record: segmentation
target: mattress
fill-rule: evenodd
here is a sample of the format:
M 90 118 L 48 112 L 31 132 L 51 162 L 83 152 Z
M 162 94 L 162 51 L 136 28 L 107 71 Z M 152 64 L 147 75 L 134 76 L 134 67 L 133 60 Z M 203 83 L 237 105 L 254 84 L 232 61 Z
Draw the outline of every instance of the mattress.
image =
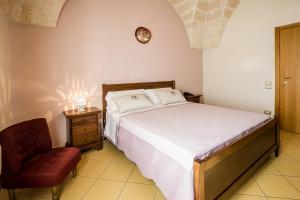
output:
M 110 125 L 115 126 L 115 132 L 109 134 L 105 133 L 109 138 L 114 137 L 114 142 L 120 149 L 124 151 L 128 158 L 135 162 L 146 177 L 153 179 L 158 186 L 169 200 L 183 200 L 193 199 L 193 165 L 194 159 L 204 159 L 214 153 L 227 147 L 238 140 L 248 135 L 254 130 L 267 123 L 270 119 L 267 115 L 201 104 L 189 103 L 178 104 L 137 111 L 123 115 L 113 114 L 108 116 L 108 121 L 114 121 Z M 167 170 L 158 169 L 162 167 Z M 171 174 L 166 172 L 173 172 Z

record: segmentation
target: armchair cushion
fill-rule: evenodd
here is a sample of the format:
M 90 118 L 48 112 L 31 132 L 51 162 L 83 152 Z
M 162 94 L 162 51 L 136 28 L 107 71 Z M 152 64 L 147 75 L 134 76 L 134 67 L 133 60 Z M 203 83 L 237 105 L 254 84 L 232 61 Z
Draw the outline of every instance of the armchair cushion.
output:
M 38 155 L 32 158 L 26 163 L 18 175 L 10 176 L 1 175 L 2 187 L 10 189 L 11 188 L 23 188 L 46 187 L 51 187 L 60 184 L 69 174 L 76 166 L 79 161 L 81 157 L 79 148 L 74 147 L 70 147 L 66 148 L 56 148 L 52 150 Z

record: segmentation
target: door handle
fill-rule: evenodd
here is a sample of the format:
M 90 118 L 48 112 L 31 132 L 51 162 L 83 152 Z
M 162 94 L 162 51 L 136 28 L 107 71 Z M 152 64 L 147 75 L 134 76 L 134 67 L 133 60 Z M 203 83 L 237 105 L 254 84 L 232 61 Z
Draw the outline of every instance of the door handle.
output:
M 292 77 L 284 77 L 283 80 L 283 84 L 286 85 L 287 85 L 289 79 L 290 80 L 294 78 Z

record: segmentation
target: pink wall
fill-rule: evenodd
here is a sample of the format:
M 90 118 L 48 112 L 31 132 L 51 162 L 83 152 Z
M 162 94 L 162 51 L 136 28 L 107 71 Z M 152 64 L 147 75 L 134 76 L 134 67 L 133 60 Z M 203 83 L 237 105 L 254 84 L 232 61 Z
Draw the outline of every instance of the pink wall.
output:
M 0 131 L 8 126 L 9 126 L 11 116 L 10 97 L 10 76 L 9 57 L 9 51 L 8 30 L 8 23 L 7 19 L 3 13 L 1 12 L 2 10 L 0 9 Z
M 78 93 L 84 93 L 88 95 L 89 104 L 94 106 L 101 107 L 101 83 L 137 82 L 148 81 L 175 80 L 179 89 L 197 92 L 202 92 L 202 51 L 190 48 L 184 27 L 179 17 L 167 0 L 128 0 L 124 1 L 108 0 L 79 0 L 69 0 L 64 8 L 57 28 L 46 28 L 22 25 L 10 25 L 12 106 L 13 118 L 15 122 L 36 117 L 47 117 L 52 134 L 54 145 L 64 145 L 66 136 L 65 118 L 61 112 L 65 109 L 72 108 L 73 98 Z M 134 36 L 134 31 L 139 26 L 146 26 L 152 31 L 153 37 L 149 44 L 143 45 L 137 42 Z

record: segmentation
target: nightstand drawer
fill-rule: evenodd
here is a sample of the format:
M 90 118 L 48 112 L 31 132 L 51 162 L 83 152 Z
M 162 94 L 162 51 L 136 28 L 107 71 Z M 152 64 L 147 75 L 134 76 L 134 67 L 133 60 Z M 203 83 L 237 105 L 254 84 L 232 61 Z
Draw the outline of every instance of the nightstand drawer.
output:
M 90 115 L 92 116 L 88 116 L 77 118 L 72 119 L 72 126 L 78 126 L 86 124 L 97 123 L 97 116 L 95 115 Z
M 74 137 L 77 137 L 84 136 L 88 133 L 95 132 L 97 132 L 98 128 L 97 124 L 95 123 L 93 124 L 81 126 L 78 126 L 72 127 L 72 132 Z
M 84 137 L 76 137 L 74 134 L 73 141 L 73 145 L 75 146 L 79 146 L 93 143 L 98 141 L 98 133 L 96 132 L 89 132 L 91 133 L 86 133 Z

